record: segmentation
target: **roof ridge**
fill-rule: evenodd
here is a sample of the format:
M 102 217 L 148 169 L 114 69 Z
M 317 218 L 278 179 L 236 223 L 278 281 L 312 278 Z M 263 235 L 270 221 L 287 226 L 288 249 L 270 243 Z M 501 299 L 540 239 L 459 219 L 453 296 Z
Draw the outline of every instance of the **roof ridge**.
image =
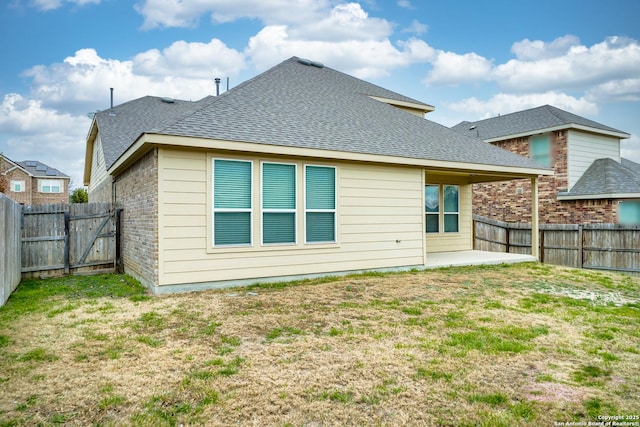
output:
M 194 108 L 190 110 L 176 116 L 172 117 L 161 123 L 158 124 L 163 127 L 156 128 L 156 126 L 148 131 L 150 132 L 156 131 L 161 132 L 179 122 L 194 114 L 198 111 L 209 106 L 223 95 L 216 96 L 210 95 L 201 99 L 197 101 L 190 101 L 194 103 Z M 208 99 L 205 103 L 206 98 L 212 98 Z M 201 103 L 202 101 L 202 105 L 196 105 Z

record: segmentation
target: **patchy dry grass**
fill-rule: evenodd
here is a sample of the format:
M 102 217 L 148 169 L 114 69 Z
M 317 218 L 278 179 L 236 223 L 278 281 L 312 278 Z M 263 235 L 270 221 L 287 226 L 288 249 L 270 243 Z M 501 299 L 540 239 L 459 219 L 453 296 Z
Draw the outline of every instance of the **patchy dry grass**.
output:
M 441 269 L 399 274 L 374 274 L 148 298 L 137 283 L 126 276 L 104 276 L 25 281 L 0 312 L 0 426 L 43 425 L 254 425 L 295 426 L 352 425 L 552 425 L 557 421 L 597 421 L 598 415 L 640 415 L 640 279 L 536 264 Z

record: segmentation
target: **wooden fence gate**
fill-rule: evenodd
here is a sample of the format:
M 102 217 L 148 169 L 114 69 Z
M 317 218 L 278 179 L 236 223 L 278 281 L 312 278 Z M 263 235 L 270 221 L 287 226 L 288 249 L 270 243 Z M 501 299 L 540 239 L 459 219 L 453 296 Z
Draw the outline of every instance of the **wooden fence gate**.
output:
M 92 203 L 88 204 L 59 204 L 24 206 L 22 213 L 22 277 L 45 274 L 50 275 L 85 272 L 101 269 L 117 271 L 120 264 L 120 235 L 119 237 L 121 209 L 114 209 L 111 203 Z

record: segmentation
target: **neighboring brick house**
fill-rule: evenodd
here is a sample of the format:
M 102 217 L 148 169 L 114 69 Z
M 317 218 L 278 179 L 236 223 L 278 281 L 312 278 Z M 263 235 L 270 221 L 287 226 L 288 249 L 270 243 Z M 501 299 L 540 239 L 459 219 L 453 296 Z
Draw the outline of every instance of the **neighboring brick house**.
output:
M 620 140 L 630 138 L 629 134 L 549 105 L 473 122 L 464 121 L 452 128 L 458 132 L 475 137 L 512 152 L 531 158 L 544 166 L 553 168 L 555 175 L 541 177 L 539 183 L 540 223 L 609 223 L 640 224 L 640 165 L 620 157 Z M 500 182 L 474 185 L 473 193 L 474 214 L 510 222 L 530 222 L 530 200 L 531 186 L 529 180 L 513 180 Z
M 37 161 L 31 160 L 16 162 L 4 156 L 0 156 L 0 191 L 17 203 L 29 205 L 56 203 L 65 203 L 69 201 L 68 193 L 70 177 L 56 169 Z

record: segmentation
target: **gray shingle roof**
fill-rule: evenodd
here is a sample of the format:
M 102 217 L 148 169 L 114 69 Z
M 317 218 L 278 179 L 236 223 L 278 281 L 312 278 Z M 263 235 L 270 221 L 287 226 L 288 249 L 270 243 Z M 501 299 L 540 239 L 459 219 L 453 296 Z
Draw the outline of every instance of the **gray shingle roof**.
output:
M 56 169 L 49 166 L 41 162 L 34 160 L 26 160 L 24 161 L 14 162 L 17 164 L 33 176 L 41 178 L 69 178 L 69 176 Z
M 549 105 L 538 107 L 474 122 L 464 121 L 451 128 L 466 135 L 473 136 L 485 140 L 494 140 L 501 137 L 507 138 L 508 136 L 530 133 L 556 127 L 571 127 L 575 125 L 589 127 L 596 131 L 612 132 L 626 135 L 627 139 L 630 135 L 624 132 Z
M 563 193 L 564 196 L 576 196 L 618 194 L 632 193 L 636 194 L 640 193 L 640 170 L 634 170 L 633 165 L 640 167 L 640 165 L 627 160 L 622 164 L 610 158 L 603 158 L 593 162 L 568 193 Z
M 225 140 L 279 146 L 296 147 L 344 152 L 491 165 L 541 169 L 539 165 L 530 160 L 454 131 L 448 128 L 371 98 L 371 96 L 425 105 L 420 102 L 324 66 L 314 66 L 294 57 L 216 97 L 209 97 L 195 103 L 177 100 L 173 107 L 182 107 L 181 114 L 166 113 L 172 107 L 159 104 L 161 100 L 149 97 L 116 107 L 114 118 L 107 111 L 98 113 L 98 123 L 108 168 L 142 132 Z
M 633 171 L 639 175 L 640 177 L 640 164 L 624 158 L 621 158 L 621 165 Z
M 95 116 L 99 130 L 106 167 L 110 167 L 142 133 L 149 132 L 160 126 L 165 126 L 165 123 L 175 119 L 185 113 L 197 108 L 213 97 L 207 97 L 195 102 L 150 96 L 146 96 L 118 105 L 111 109 L 100 111 Z

